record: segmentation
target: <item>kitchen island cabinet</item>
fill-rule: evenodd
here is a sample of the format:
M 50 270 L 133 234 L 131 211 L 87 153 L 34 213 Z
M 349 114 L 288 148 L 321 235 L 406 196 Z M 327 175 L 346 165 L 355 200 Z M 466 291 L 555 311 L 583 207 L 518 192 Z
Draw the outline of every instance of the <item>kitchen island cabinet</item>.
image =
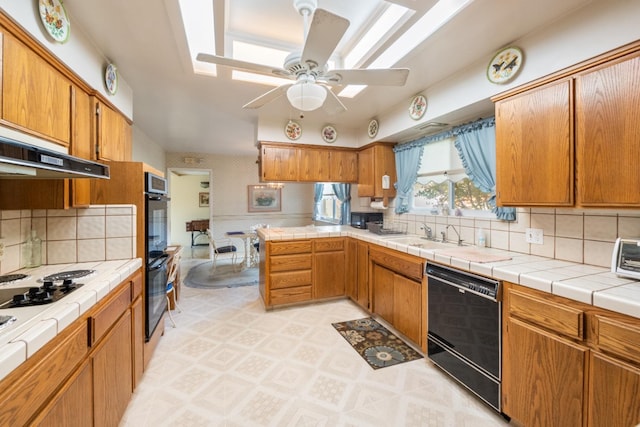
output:
M 640 422 L 640 404 L 637 397 L 640 392 L 640 320 L 525 287 L 505 282 L 503 292 L 503 412 L 523 425 L 602 426 L 630 426 Z
M 313 239 L 314 266 L 313 271 L 313 295 L 314 299 L 321 299 L 344 296 L 345 294 L 346 268 L 346 263 L 345 238 L 331 238 L 327 239 Z

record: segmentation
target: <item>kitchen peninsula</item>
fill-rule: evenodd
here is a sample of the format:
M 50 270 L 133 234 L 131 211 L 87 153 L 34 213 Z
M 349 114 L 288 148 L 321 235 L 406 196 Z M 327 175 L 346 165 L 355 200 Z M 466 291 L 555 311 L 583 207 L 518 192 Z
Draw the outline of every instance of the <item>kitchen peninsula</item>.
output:
M 640 281 L 616 277 L 607 268 L 487 248 L 459 247 L 452 244 L 433 244 L 427 240 L 420 248 L 420 236 L 383 236 L 345 226 L 309 226 L 301 227 L 259 229 L 260 247 L 260 292 L 267 310 L 291 304 L 317 302 L 332 298 L 349 298 L 377 317 L 381 318 L 426 354 L 426 278 L 423 274 L 425 261 L 433 262 L 502 281 L 502 412 L 525 425 L 535 424 L 536 420 L 543 425 L 585 425 L 588 418 L 592 425 L 634 425 L 640 422 L 640 404 L 636 398 L 640 383 Z M 397 295 L 402 295 L 401 301 L 415 301 L 418 308 L 398 307 Z M 323 262 L 326 253 L 335 253 L 329 266 Z M 412 314 L 410 320 L 399 317 L 399 312 Z M 416 264 L 422 268 L 416 277 Z M 482 262 L 497 257 L 500 261 Z M 333 284 L 326 283 L 328 273 Z M 329 285 L 333 293 L 324 292 Z

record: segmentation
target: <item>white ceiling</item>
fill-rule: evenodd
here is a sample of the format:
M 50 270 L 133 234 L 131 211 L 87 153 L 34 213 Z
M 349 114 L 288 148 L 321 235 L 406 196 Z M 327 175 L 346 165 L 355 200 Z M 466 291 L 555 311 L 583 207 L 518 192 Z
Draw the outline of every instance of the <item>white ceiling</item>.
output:
M 134 97 L 133 112 L 135 125 L 152 140 L 169 152 L 190 152 L 231 155 L 255 155 L 254 146 L 258 117 L 286 119 L 296 114 L 283 97 L 258 110 L 244 110 L 241 106 L 273 87 L 230 80 L 230 71 L 218 66 L 218 77 L 197 76 L 193 73 L 176 0 L 64 0 L 75 31 L 83 31 L 107 57 L 117 65 L 120 75 L 132 88 Z M 369 87 L 353 99 L 341 98 L 348 110 L 338 116 L 325 116 L 322 110 L 307 113 L 304 120 L 333 123 L 337 127 L 365 127 L 370 118 L 382 114 L 388 107 L 407 99 L 482 58 L 488 58 L 499 48 L 590 2 L 590 0 L 475 0 L 397 65 L 412 70 L 404 87 Z M 226 31 L 246 40 L 265 40 L 289 49 L 303 46 L 303 21 L 293 7 L 292 0 L 213 0 L 216 10 L 224 10 Z M 350 20 L 351 26 L 337 49 L 344 47 L 378 11 L 382 0 L 318 0 L 318 6 Z M 418 19 L 436 1 L 432 0 L 397 0 L 393 2 L 418 10 L 406 26 Z M 485 106 L 488 114 L 491 110 L 491 104 L 488 100 Z M 467 121 L 463 111 L 459 116 Z

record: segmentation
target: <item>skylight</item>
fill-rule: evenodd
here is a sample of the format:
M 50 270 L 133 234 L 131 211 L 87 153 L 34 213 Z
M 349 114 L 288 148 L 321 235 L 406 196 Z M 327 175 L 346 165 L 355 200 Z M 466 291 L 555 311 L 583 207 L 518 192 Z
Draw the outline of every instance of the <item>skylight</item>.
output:
M 183 22 L 193 69 L 195 73 L 216 76 L 216 65 L 197 61 L 195 59 L 198 53 L 203 52 L 215 52 L 215 39 L 213 5 L 212 0 L 178 0 Z
M 440 0 L 426 13 L 408 30 L 403 34 L 376 59 L 366 68 L 391 68 L 396 64 L 417 46 L 438 30 L 465 7 L 474 0 Z M 361 86 L 353 87 L 353 85 L 344 88 L 338 95 L 345 97 L 354 97 L 368 86 Z

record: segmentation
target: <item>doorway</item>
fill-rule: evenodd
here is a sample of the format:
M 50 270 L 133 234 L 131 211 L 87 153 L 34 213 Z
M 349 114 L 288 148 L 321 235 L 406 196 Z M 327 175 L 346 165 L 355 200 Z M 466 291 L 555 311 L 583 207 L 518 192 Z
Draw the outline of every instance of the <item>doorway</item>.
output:
M 212 170 L 206 169 L 170 168 L 168 172 L 168 182 L 170 202 L 169 207 L 169 241 L 175 245 L 180 245 L 187 249 L 183 252 L 185 257 L 209 259 L 209 248 L 207 236 L 200 224 L 206 223 L 210 224 L 212 219 L 211 206 L 212 195 L 211 190 Z M 197 230 L 189 229 L 188 223 L 196 221 L 199 225 Z

